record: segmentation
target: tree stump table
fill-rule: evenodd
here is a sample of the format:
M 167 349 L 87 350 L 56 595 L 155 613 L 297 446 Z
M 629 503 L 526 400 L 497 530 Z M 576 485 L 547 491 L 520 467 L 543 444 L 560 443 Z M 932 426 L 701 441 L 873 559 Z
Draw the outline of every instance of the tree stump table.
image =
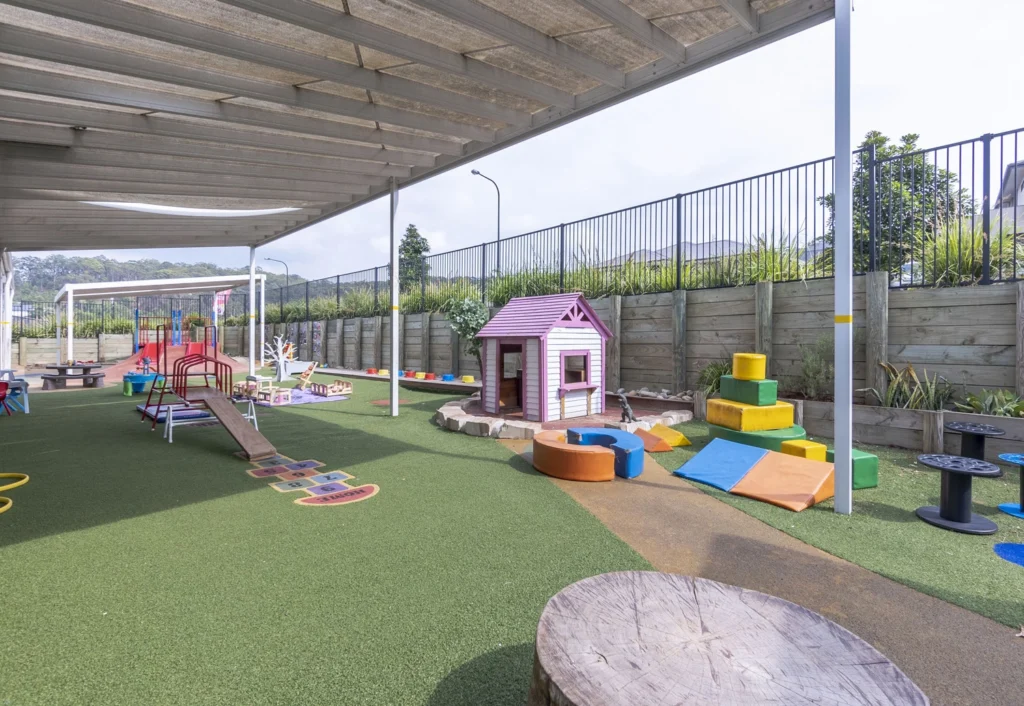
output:
M 940 506 L 924 506 L 917 509 L 916 514 L 921 520 L 941 528 L 968 534 L 986 535 L 995 533 L 999 527 L 992 521 L 972 512 L 972 477 L 993 478 L 1002 476 L 1002 471 L 998 466 L 984 460 L 944 454 L 925 454 L 918 456 L 918 462 L 925 466 L 941 471 Z
M 548 601 L 538 627 L 533 675 L 527 706 L 638 706 L 644 704 L 713 704 L 718 706 L 778 704 L 885 705 L 917 706 L 930 703 L 916 685 L 878 651 L 852 633 L 811 611 L 776 597 L 704 579 L 653 572 L 619 572 L 590 577 L 569 586 Z

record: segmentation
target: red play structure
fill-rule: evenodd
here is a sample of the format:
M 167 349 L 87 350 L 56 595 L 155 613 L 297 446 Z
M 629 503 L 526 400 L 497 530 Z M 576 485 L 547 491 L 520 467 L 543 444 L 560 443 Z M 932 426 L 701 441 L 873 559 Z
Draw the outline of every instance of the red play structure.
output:
M 187 342 L 182 345 L 172 345 L 172 330 L 164 323 L 156 325 L 155 331 L 143 330 L 139 331 L 140 348 L 135 361 L 137 367 L 142 367 L 144 358 L 150 358 L 150 370 L 167 376 L 176 360 L 187 356 L 212 354 L 213 359 L 217 359 L 218 353 L 216 326 L 204 326 L 202 340 L 198 342 Z

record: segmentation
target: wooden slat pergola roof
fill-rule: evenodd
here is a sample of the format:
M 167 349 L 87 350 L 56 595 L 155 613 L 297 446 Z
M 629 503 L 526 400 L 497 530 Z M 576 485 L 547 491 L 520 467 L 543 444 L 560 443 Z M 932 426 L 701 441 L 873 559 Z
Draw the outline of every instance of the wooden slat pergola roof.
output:
M 391 177 L 402 187 L 831 18 L 834 0 L 219 0 L 0 0 L 0 250 L 42 250 L 261 245 L 387 193 Z M 85 202 L 145 203 L 194 208 L 292 210 L 233 218 L 195 217 L 113 209 Z

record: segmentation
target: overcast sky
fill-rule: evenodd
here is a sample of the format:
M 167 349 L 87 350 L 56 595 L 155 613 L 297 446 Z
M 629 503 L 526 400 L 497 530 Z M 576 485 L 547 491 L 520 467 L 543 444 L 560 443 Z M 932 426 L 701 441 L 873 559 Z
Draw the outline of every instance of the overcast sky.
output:
M 502 190 L 502 235 L 509 236 L 833 154 L 833 23 L 829 22 L 401 191 L 398 223 L 415 223 L 429 239 L 434 253 L 470 245 L 495 237 L 495 192 L 491 184 L 469 173 L 475 167 L 498 182 Z M 1020 0 L 979 0 L 966 4 L 952 0 L 855 0 L 853 59 L 853 128 L 855 145 L 867 130 L 876 129 L 894 138 L 910 132 L 918 132 L 925 147 L 1024 126 L 1024 96 L 1019 89 L 1024 73 L 1020 58 L 1020 32 L 1024 24 L 1024 3 Z M 257 250 L 261 265 L 278 272 L 281 265 L 261 261 L 264 256 L 288 261 L 292 273 L 314 278 L 353 271 L 387 262 L 387 200 L 379 200 Z M 207 261 L 237 267 L 248 265 L 247 249 L 238 248 L 102 251 L 119 260 L 147 257 L 177 261 Z

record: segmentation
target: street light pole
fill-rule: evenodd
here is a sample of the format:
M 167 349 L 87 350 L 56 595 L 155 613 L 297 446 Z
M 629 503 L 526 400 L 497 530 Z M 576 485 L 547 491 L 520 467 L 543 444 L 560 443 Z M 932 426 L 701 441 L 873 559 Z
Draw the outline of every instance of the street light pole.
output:
M 286 288 L 290 286 L 290 274 L 288 266 L 286 262 L 273 258 L 265 257 L 264 259 L 268 261 L 272 261 L 277 262 L 281 264 L 285 267 L 286 271 Z
M 494 185 L 497 193 L 497 241 L 496 269 L 499 275 L 501 271 L 501 251 L 500 244 L 501 222 L 500 218 L 501 206 L 501 196 L 500 189 L 495 181 L 474 168 L 471 172 L 472 174 L 486 179 Z

